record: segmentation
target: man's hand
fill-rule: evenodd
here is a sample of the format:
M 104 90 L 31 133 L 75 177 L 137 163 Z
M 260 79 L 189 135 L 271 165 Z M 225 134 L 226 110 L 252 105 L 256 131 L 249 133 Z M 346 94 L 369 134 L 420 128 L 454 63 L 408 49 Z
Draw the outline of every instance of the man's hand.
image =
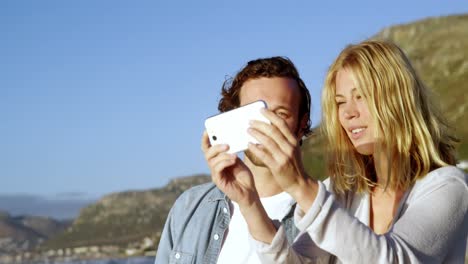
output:
M 276 229 L 271 221 L 262 205 L 254 183 L 253 176 L 249 168 L 234 154 L 229 154 L 225 151 L 229 149 L 227 145 L 219 145 L 211 146 L 206 131 L 205 131 L 202 138 L 202 149 L 211 171 L 212 179 L 219 189 L 223 191 L 232 201 L 238 203 L 242 214 L 248 225 L 249 231 L 254 238 L 265 243 L 270 243 L 276 233 Z
M 211 146 L 206 130 L 203 134 L 201 147 L 208 165 L 210 169 L 212 180 L 217 186 L 221 190 L 233 201 L 245 208 L 249 207 L 259 199 L 258 195 L 251 172 L 245 164 L 238 158 L 236 154 L 228 154 L 227 152 L 229 148 L 228 145 L 217 145 Z

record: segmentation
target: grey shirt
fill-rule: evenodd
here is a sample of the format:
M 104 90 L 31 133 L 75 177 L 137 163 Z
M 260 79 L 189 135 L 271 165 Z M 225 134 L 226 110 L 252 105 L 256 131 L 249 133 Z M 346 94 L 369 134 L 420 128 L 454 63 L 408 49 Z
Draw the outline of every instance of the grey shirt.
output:
M 311 208 L 306 213 L 297 207 L 295 213 L 295 222 L 301 233 L 292 247 L 285 243 L 283 227 L 280 227 L 271 244 L 255 241 L 263 263 L 464 263 L 467 242 L 468 226 L 467 212 L 468 208 L 468 198 L 467 175 L 455 167 L 450 166 L 437 169 L 416 182 L 412 189 L 408 190 L 400 204 L 397 215 L 394 220 L 390 229 L 386 234 L 380 235 L 375 234 L 369 227 L 369 198 L 367 194 L 352 194 L 339 200 L 330 191 L 325 184 L 319 182 L 319 192 Z
M 229 200 L 224 193 L 220 190 L 212 183 L 207 183 L 192 188 L 184 192 L 176 201 L 170 211 L 163 230 L 156 255 L 155 264 L 182 263 L 195 263 L 212 264 L 216 263 L 229 225 L 231 215 L 230 212 Z M 285 239 L 291 243 L 298 232 L 293 220 L 295 205 L 294 203 L 289 213 L 280 221 L 275 224 L 283 227 Z

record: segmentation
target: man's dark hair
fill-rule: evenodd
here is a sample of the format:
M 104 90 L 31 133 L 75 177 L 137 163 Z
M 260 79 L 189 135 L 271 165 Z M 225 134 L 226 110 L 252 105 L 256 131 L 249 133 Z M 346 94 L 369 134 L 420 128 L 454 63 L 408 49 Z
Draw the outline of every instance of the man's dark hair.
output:
M 282 77 L 292 79 L 296 81 L 300 92 L 300 97 L 299 114 L 298 119 L 300 124 L 303 117 L 307 115 L 307 122 L 305 126 L 301 128 L 305 136 L 309 135 L 311 131 L 310 110 L 311 101 L 309 92 L 306 86 L 293 63 L 286 57 L 272 57 L 270 58 L 263 58 L 250 61 L 247 64 L 242 70 L 238 72 L 234 78 L 229 78 L 223 83 L 221 95 L 222 97 L 219 102 L 218 109 L 221 112 L 229 111 L 240 106 L 240 90 L 244 83 L 250 79 Z

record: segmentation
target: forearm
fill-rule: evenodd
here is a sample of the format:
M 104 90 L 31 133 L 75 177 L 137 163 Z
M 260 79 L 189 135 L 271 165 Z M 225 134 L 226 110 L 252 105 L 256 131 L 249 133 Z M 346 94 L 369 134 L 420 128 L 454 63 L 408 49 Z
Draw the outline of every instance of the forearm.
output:
M 277 229 L 270 218 L 268 216 L 259 199 L 256 199 L 248 205 L 241 205 L 240 208 L 242 214 L 248 226 L 250 234 L 255 240 L 269 244 L 272 242 L 277 232 Z M 318 191 L 318 185 L 316 181 L 309 177 L 304 177 L 302 181 L 301 181 L 293 188 L 286 190 L 294 199 L 298 204 L 300 208 L 306 211 L 312 206 Z
M 256 246 L 256 250 L 261 261 L 261 263 L 272 263 L 276 264 L 285 263 L 285 264 L 292 263 L 313 263 L 317 264 L 322 263 L 329 263 L 330 254 L 317 247 L 310 237 L 308 233 L 305 233 L 296 237 L 293 244 L 288 243 L 286 236 L 286 228 L 278 222 L 279 228 L 271 244 L 269 244 L 253 240 L 254 245 Z
M 252 237 L 256 240 L 269 244 L 273 239 L 277 231 L 277 230 L 271 219 L 268 216 L 266 212 L 259 199 L 247 206 L 241 206 L 240 210 L 248 226 L 249 231 Z

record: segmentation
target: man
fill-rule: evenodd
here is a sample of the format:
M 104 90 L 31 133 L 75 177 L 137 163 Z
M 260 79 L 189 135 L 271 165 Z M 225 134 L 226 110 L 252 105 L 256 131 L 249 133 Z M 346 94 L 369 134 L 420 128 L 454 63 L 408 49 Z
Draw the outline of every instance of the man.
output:
M 260 263 L 254 247 L 250 245 L 248 226 L 234 199 L 230 200 L 226 195 L 233 188 L 242 188 L 243 183 L 255 186 L 268 218 L 279 220 L 274 223 L 285 226 L 288 242 L 292 243 L 297 234 L 297 230 L 293 222 L 293 213 L 296 202 L 287 193 L 283 192 L 271 173 L 270 167 L 276 164 L 263 164 L 251 151 L 246 151 L 243 161 L 235 155 L 227 153 L 229 146 L 219 145 L 211 146 L 206 131 L 202 138 L 202 149 L 211 171 L 214 183 L 203 184 L 189 189 L 178 198 L 170 212 L 163 231 L 155 260 L 155 264 L 180 263 Z M 274 128 L 275 133 L 282 133 L 282 137 L 288 137 L 288 148 L 293 150 L 284 157 L 292 160 L 299 170 L 303 170 L 299 147 L 302 137 L 310 134 L 310 95 L 295 66 L 289 59 L 281 57 L 273 57 L 250 61 L 233 79 L 225 82 L 222 88 L 222 98 L 219 103 L 218 109 L 223 112 L 260 100 L 265 101 L 268 106 L 267 115 L 274 115 L 282 120 L 282 128 Z M 283 157 L 283 153 L 277 152 L 271 156 Z M 252 134 L 258 138 L 263 135 Z

